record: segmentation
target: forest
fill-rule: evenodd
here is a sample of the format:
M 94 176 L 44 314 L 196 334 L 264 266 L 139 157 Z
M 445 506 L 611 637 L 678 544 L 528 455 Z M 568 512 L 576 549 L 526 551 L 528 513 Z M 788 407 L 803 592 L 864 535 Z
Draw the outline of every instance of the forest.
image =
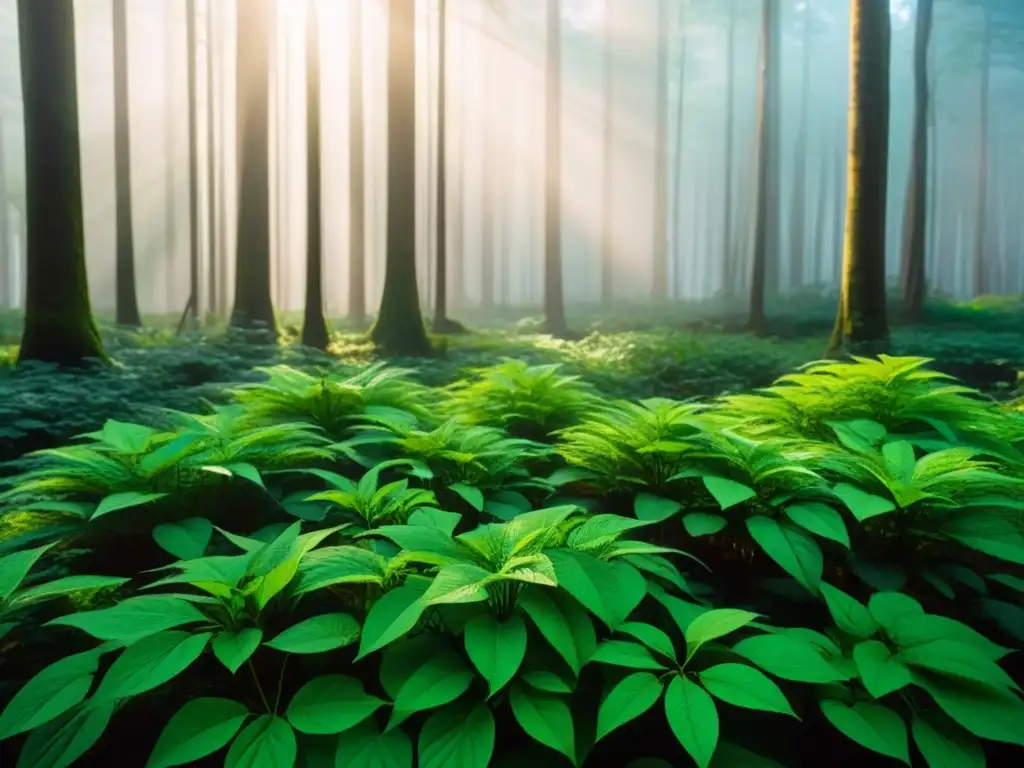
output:
M 994 0 L 0 0 L 0 763 L 14 768 L 223 766 L 227 768 L 798 768 L 827 765 L 985 768 L 1024 759 L 1024 198 L 1024 2 Z

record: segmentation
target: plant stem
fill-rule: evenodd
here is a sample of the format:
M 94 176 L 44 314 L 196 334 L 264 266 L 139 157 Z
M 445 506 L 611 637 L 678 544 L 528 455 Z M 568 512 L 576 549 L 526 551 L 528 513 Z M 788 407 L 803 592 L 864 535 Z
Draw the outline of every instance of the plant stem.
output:
M 269 714 L 274 714 L 276 710 L 271 710 L 268 700 L 265 695 L 251 660 L 250 658 L 246 663 L 251 673 L 257 690 L 264 706 Z
M 276 715 L 279 707 L 282 691 L 285 672 L 290 655 L 291 654 L 286 654 L 282 663 L 278 680 L 273 713 Z

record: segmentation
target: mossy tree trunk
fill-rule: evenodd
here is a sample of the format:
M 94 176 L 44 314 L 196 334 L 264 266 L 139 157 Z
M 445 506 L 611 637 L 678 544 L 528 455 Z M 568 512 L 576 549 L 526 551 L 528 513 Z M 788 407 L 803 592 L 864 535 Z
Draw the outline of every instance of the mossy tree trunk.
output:
M 237 119 L 239 187 L 236 248 L 235 299 L 230 325 L 236 328 L 265 330 L 277 335 L 271 293 L 271 275 L 269 167 L 269 56 L 274 0 L 247 0 L 238 6 L 237 28 Z
M 362 2 L 350 2 L 349 7 L 349 25 L 350 39 L 349 62 L 349 158 L 350 162 L 349 181 L 350 208 L 348 310 L 349 320 L 359 328 L 366 322 L 365 221 L 366 214 L 365 205 L 364 108 L 363 39 L 364 35 L 362 9 Z
M 78 115 L 74 5 L 66 0 L 18 0 L 21 81 L 24 101 L 27 242 L 27 284 L 24 329 L 18 362 L 33 360 L 76 366 L 91 358 L 106 359 L 91 311 L 85 257 Z
M 602 147 L 603 154 L 602 167 L 601 213 L 602 217 L 601 252 L 601 302 L 604 307 L 610 307 L 613 301 L 614 259 L 614 212 L 613 203 L 615 148 L 614 124 L 614 74 L 615 26 L 614 3 L 618 0 L 604 0 L 603 11 L 604 36 L 602 52 L 604 100 Z
M 329 337 L 323 302 L 322 253 L 321 120 L 320 33 L 316 2 L 307 4 L 306 43 L 307 110 L 306 119 L 307 151 L 307 254 L 304 320 L 302 329 L 301 340 L 304 345 L 323 350 L 327 348 Z
M 889 337 L 886 302 L 886 222 L 889 127 L 889 85 L 891 24 L 888 0 L 851 0 L 851 59 L 846 222 L 840 302 L 828 353 L 830 357 L 842 351 L 872 354 L 885 349 Z
M 546 93 L 545 152 L 545 167 L 544 264 L 544 307 L 546 331 L 555 336 L 568 336 L 564 302 L 562 263 L 562 191 L 561 150 L 562 139 L 561 8 L 561 0 L 548 0 L 547 9 Z
M 657 8 L 657 26 L 656 67 L 657 73 L 655 121 L 653 142 L 655 158 L 653 178 L 652 243 L 652 275 L 651 298 L 656 301 L 664 301 L 668 295 L 668 168 L 669 162 L 668 137 L 669 59 L 668 55 L 670 22 L 668 0 L 659 0 Z M 680 83 L 679 98 L 683 99 L 683 89 Z M 681 158 L 677 155 L 675 159 L 678 168 Z
M 133 227 L 133 212 L 131 182 L 131 153 L 129 99 L 129 66 L 127 36 L 127 0 L 112 0 L 113 42 L 114 112 L 116 258 L 115 271 L 115 319 L 117 324 L 136 328 L 142 325 L 138 306 L 135 273 Z
M 913 67 L 914 81 L 914 107 L 911 150 L 911 165 L 909 173 L 903 229 L 902 278 L 904 320 L 916 322 L 922 318 L 926 289 L 926 246 L 928 219 L 929 141 L 928 134 L 929 112 L 928 52 L 932 30 L 933 0 L 918 0 Z
M 369 336 L 384 354 L 404 356 L 424 356 L 432 352 L 421 313 L 416 272 L 416 164 L 415 0 L 388 0 L 388 54 L 387 203 L 386 226 L 387 236 L 385 278 L 379 314 Z

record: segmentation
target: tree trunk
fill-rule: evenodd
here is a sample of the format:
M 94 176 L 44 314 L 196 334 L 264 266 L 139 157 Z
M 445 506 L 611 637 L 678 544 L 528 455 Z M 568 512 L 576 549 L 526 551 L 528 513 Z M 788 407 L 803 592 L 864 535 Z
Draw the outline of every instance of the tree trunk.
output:
M 655 163 L 653 176 L 652 267 L 652 279 L 651 298 L 656 301 L 662 301 L 667 297 L 668 237 L 668 168 L 669 161 L 667 126 L 669 83 L 668 79 L 669 11 L 669 0 L 659 0 L 657 18 L 657 81 L 654 144 Z M 683 93 L 680 86 L 680 100 Z
M 546 182 L 544 232 L 545 253 L 544 258 L 544 303 L 545 323 L 547 332 L 555 336 L 567 336 L 568 332 L 564 306 L 562 260 L 562 223 L 561 218 L 562 172 L 561 165 L 562 123 L 561 119 L 562 99 L 561 48 L 561 0 L 547 0 L 547 17 L 546 87 L 545 160 Z
M 214 118 L 216 101 L 214 97 L 214 39 L 215 35 L 214 14 L 214 4 L 217 0 L 207 0 L 206 53 L 207 123 L 207 216 L 208 220 L 207 243 L 207 297 L 208 311 L 215 314 L 223 310 L 217 302 L 217 284 L 224 276 L 218 275 L 217 266 L 216 231 L 220 225 L 217 220 L 216 209 L 217 192 L 216 173 L 215 126 Z
M 791 289 L 799 290 L 805 282 L 806 234 L 806 190 L 808 129 L 810 101 L 810 23 L 811 5 L 809 1 L 805 7 L 805 14 L 802 45 L 803 57 L 801 75 L 801 98 L 793 178 L 789 240 L 790 285 Z
M 5 129 L 3 116 L 0 114 L 0 308 L 9 309 L 13 308 L 17 291 L 14 281 L 14 263 L 13 234 L 10 222 L 6 169 L 5 162 Z
M 269 60 L 267 54 L 273 27 L 273 0 L 247 0 L 238 6 L 237 27 L 237 107 L 239 166 L 239 186 L 235 288 L 235 302 L 230 323 L 232 327 L 251 329 L 260 327 L 277 336 L 271 290 L 270 198 L 269 175 Z
M 768 115 L 769 109 L 776 97 L 772 90 L 775 79 L 769 74 L 776 57 L 773 51 L 775 42 L 773 34 L 775 6 L 774 0 L 762 0 L 761 30 L 761 49 L 756 128 L 758 151 L 756 166 L 756 205 L 748 328 L 757 335 L 764 330 L 767 263 L 769 256 L 769 219 L 771 207 L 769 184 L 770 176 L 769 156 L 773 150 L 770 134 Z
M 728 39 L 726 53 L 726 106 L 725 125 L 726 137 L 724 179 L 722 237 L 723 250 L 721 255 L 722 263 L 722 292 L 725 297 L 734 296 L 736 264 L 736 245 L 733 230 L 733 195 L 735 83 L 735 57 L 737 22 L 736 0 L 731 0 L 729 7 Z
M 75 366 L 90 358 L 106 359 L 91 312 L 84 245 L 77 92 L 74 5 L 64 0 L 18 0 L 19 45 L 24 114 L 27 234 L 27 284 L 24 328 L 18 362 L 33 360 Z
M 388 0 L 388 42 L 387 215 L 386 271 L 379 315 L 371 333 L 372 340 L 386 354 L 405 356 L 423 356 L 432 352 L 421 314 L 416 271 L 416 119 L 415 0 Z
M 926 291 L 926 264 L 925 259 L 927 231 L 929 147 L 928 142 L 929 93 L 928 72 L 928 52 L 932 28 L 933 0 L 918 0 L 913 67 L 915 92 L 911 152 L 911 164 L 908 179 L 904 220 L 902 266 L 903 308 L 904 319 L 909 322 L 919 322 L 922 316 Z
M 198 84 L 196 38 L 196 11 L 195 0 L 187 0 L 186 15 L 188 69 L 188 119 L 189 141 L 189 204 L 190 248 L 189 257 L 190 293 L 189 304 L 191 319 L 194 326 L 198 326 L 200 305 L 199 282 L 199 211 L 198 207 L 200 182 L 198 156 L 197 101 Z
M 992 29 L 990 14 L 983 10 L 984 18 L 982 49 L 979 129 L 979 159 L 977 165 L 977 203 L 974 236 L 973 267 L 973 294 L 978 297 L 988 292 L 987 224 L 988 220 L 989 123 Z
M 824 257 L 828 250 L 825 225 L 827 208 L 828 194 L 832 181 L 829 176 L 828 149 L 823 147 L 819 156 L 814 225 L 814 238 L 811 265 L 812 269 L 811 284 L 819 288 L 823 282 Z
M 613 5 L 617 0 L 604 0 L 603 11 L 604 36 L 603 47 L 603 67 L 604 105 L 602 142 L 603 150 L 602 167 L 603 171 L 601 207 L 602 224 L 601 247 L 601 304 L 606 308 L 610 307 L 613 301 L 614 261 L 614 173 L 615 151 L 614 128 L 614 32 L 615 20 Z
M 349 127 L 350 131 L 349 154 L 350 169 L 349 182 L 350 206 L 348 311 L 350 322 L 358 328 L 366 323 L 366 273 L 365 262 L 366 220 L 364 134 L 365 130 L 364 119 L 363 25 L 362 2 L 349 2 L 350 45 L 349 68 Z
M 885 349 L 889 336 L 886 307 L 886 228 L 889 119 L 889 71 L 891 24 L 888 0 L 851 0 L 851 63 L 846 224 L 841 295 L 834 329 L 827 354 L 832 356 L 844 349 L 858 353 L 871 353 Z
M 482 181 L 481 198 L 481 307 L 486 310 L 492 309 L 494 305 L 495 279 L 495 193 L 498 182 L 495 172 L 495 153 L 494 128 L 485 120 L 481 123 L 482 139 L 481 177 Z M 489 0 L 485 0 L 479 4 L 483 16 L 481 26 L 482 31 L 479 68 L 483 75 L 480 79 L 480 110 L 483 115 L 493 115 L 494 103 L 493 95 L 494 91 L 492 37 L 493 31 L 492 24 L 493 14 L 489 6 Z
M 680 279 L 682 267 L 682 206 L 681 208 L 684 144 L 684 113 L 685 87 L 688 59 L 687 32 L 685 8 L 680 5 L 679 36 L 680 34 L 679 87 L 675 119 L 675 160 L 673 170 L 673 192 L 674 208 L 672 218 L 672 240 L 674 252 L 675 276 L 675 298 L 681 298 L 684 281 Z
M 768 83 L 765 109 L 766 151 L 763 161 L 766 165 L 767 181 L 765 252 L 765 291 L 769 297 L 776 298 L 780 294 L 782 249 L 781 164 L 782 157 L 781 136 L 782 98 L 783 91 L 782 72 L 783 41 L 781 18 L 781 0 L 766 0 L 769 6 L 769 28 L 767 34 L 772 41 L 768 48 L 769 58 L 766 76 Z
M 322 263 L 322 256 L 321 115 L 320 41 L 319 19 L 316 2 L 311 2 L 307 4 L 306 37 L 306 61 L 307 109 L 306 118 L 307 160 L 307 252 L 304 315 L 301 339 L 303 345 L 326 351 L 329 340 L 329 333 L 324 313 Z

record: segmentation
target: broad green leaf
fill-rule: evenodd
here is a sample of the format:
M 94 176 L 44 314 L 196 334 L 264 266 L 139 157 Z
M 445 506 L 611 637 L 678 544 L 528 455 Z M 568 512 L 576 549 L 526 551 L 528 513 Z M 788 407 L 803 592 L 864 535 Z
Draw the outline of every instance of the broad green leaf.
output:
M 141 506 L 166 497 L 168 493 L 143 493 L 130 491 L 111 494 L 105 497 L 100 501 L 92 515 L 91 521 L 113 512 Z
M 589 661 L 636 669 L 657 670 L 663 670 L 668 669 L 665 665 L 657 661 L 643 645 L 627 641 L 613 640 L 606 640 L 599 644 L 596 650 L 591 657 Z
M 54 544 L 48 544 L 37 548 L 15 552 L 0 558 L 0 603 L 5 602 L 18 587 L 38 560 Z
M 755 515 L 748 518 L 746 522 L 749 533 L 767 555 L 809 591 L 813 594 L 818 594 L 823 570 L 823 556 L 821 550 L 815 541 L 800 529 L 788 523 L 780 523 L 773 519 L 762 515 Z
M 888 474 L 904 486 L 910 486 L 913 481 L 917 463 L 913 445 L 905 440 L 886 443 L 882 448 L 882 454 Z
M 367 615 L 362 630 L 357 660 L 401 637 L 415 626 L 425 608 L 422 598 L 426 589 L 426 583 L 408 579 L 402 586 L 392 590 L 377 600 Z
M 469 688 L 474 676 L 459 656 L 453 652 L 449 651 L 428 658 L 404 683 L 395 698 L 393 715 L 387 730 L 390 730 L 411 715 L 417 712 L 442 706 L 459 698 Z
M 460 514 L 429 507 L 421 507 L 413 512 L 406 521 L 409 526 L 433 528 L 451 536 L 462 518 Z
M 518 679 L 524 682 L 530 686 L 540 691 L 558 694 L 571 694 L 575 686 L 568 683 L 558 675 L 550 671 L 538 669 L 524 669 Z
M 714 697 L 733 705 L 749 709 L 786 714 L 796 717 L 787 699 L 779 687 L 761 672 L 749 666 L 732 663 L 724 663 L 708 668 L 699 674 L 700 682 Z
M 85 591 L 118 587 L 131 580 L 127 578 L 85 575 L 75 575 L 61 578 L 23 589 L 14 593 L 9 602 L 11 610 L 45 600 Z
M 284 718 L 271 715 L 263 715 L 247 725 L 235 739 L 228 752 L 224 764 L 224 768 L 293 768 L 297 758 L 297 743 L 295 733 Z
M 202 557 L 212 537 L 213 527 L 209 520 L 197 517 L 184 519 L 176 522 L 161 524 L 153 528 L 152 533 L 153 538 L 160 547 L 180 560 L 188 560 Z
M 834 622 L 839 629 L 852 637 L 863 639 L 872 637 L 878 630 L 878 624 L 864 605 L 832 585 L 822 582 L 820 589 Z
M 480 489 L 474 486 L 462 483 L 456 483 L 449 486 L 449 489 L 457 494 L 478 512 L 483 511 L 485 502 L 484 496 Z
M 514 614 L 505 622 L 498 622 L 490 612 L 473 619 L 466 624 L 464 639 L 467 653 L 473 664 L 488 683 L 490 696 L 492 696 L 509 682 L 517 672 L 525 656 L 527 645 L 527 632 L 525 622 L 521 616 Z
M 555 649 L 577 676 L 582 667 L 590 658 L 597 646 L 596 636 L 592 621 L 584 609 L 572 599 L 560 596 L 556 591 L 548 588 L 532 587 L 523 592 L 519 598 L 518 603 L 551 646 Z
M 276 650 L 288 653 L 305 654 L 321 653 L 350 645 L 359 638 L 360 630 L 358 622 L 347 613 L 331 613 L 318 615 L 305 620 L 285 630 L 264 645 Z
M 943 616 L 927 614 L 928 615 L 908 616 L 887 630 L 887 634 L 901 649 L 945 639 L 964 643 L 973 647 L 991 661 L 996 661 L 1007 655 L 1010 651 L 994 643 L 980 633 L 965 624 Z
M 874 421 L 863 419 L 842 421 L 830 421 L 825 423 L 835 432 L 840 442 L 845 446 L 855 451 L 864 452 L 870 451 L 885 438 L 887 431 L 884 425 Z
M 1024 608 L 1014 604 L 1003 601 L 984 598 L 981 602 L 980 611 L 981 615 L 993 621 L 1005 632 L 1019 641 L 1024 642 Z
M 663 688 L 657 677 L 649 672 L 638 672 L 628 676 L 615 685 L 601 703 L 598 711 L 596 741 L 600 740 L 617 728 L 647 712 L 658 700 L 661 696 Z
M 803 528 L 817 535 L 837 542 L 850 549 L 850 541 L 848 531 L 841 515 L 831 507 L 820 502 L 796 502 L 785 507 L 784 512 L 791 521 Z
M 733 743 L 724 741 L 719 743 L 709 768 L 787 768 L 781 764 Z M 674 768 L 666 763 L 664 766 L 650 766 L 650 768 Z
M 817 647 L 787 635 L 773 634 L 764 634 L 745 639 L 733 646 L 733 651 L 775 676 L 798 682 L 824 684 L 843 680 L 844 676 L 825 659 Z
M 683 516 L 682 522 L 684 527 L 689 535 L 695 538 L 714 534 L 719 532 L 727 526 L 727 519 L 719 515 L 700 512 L 693 512 Z
M 15 768 L 67 768 L 88 751 L 100 738 L 108 725 L 114 710 L 115 702 L 84 703 L 35 729 L 30 733 L 21 749 Z
M 382 584 L 387 570 L 387 560 L 380 555 L 367 549 L 346 545 L 322 548 L 313 552 L 302 560 L 297 573 L 299 581 L 293 591 L 296 596 L 337 584 L 358 583 Z
M 301 527 L 301 523 L 297 521 L 290 525 L 275 538 L 254 552 L 247 568 L 247 573 L 250 578 L 257 578 L 266 576 L 274 570 L 293 558 L 296 554 L 295 550 Z
M 1024 746 L 1024 702 L 1013 692 L 1000 688 L 978 686 L 953 678 L 915 671 L 914 682 L 929 693 L 942 710 L 962 727 L 977 737 Z
M 687 646 L 687 659 L 692 658 L 699 648 L 706 643 L 729 634 L 749 624 L 758 618 L 758 614 L 738 609 L 714 609 L 701 614 L 692 620 L 684 630 L 684 634 Z
M 659 522 L 667 519 L 679 512 L 682 507 L 681 503 L 646 493 L 638 493 L 634 500 L 634 513 L 637 519 L 650 522 Z
M 75 627 L 100 640 L 134 640 L 187 624 L 206 620 L 205 616 L 191 603 L 179 597 L 167 595 L 144 595 L 126 599 L 109 608 L 75 613 L 52 620 L 47 625 L 59 625 Z
M 897 592 L 907 584 L 907 572 L 903 567 L 892 562 L 876 561 L 869 560 L 854 556 L 849 561 L 851 572 L 858 578 L 876 591 L 889 592 Z
M 711 610 L 705 606 L 690 603 L 667 593 L 657 585 L 653 584 L 649 586 L 650 595 L 666 609 L 680 630 L 685 632 L 695 618 Z
M 940 532 L 962 544 L 985 554 L 1016 564 L 1024 564 L 1024 535 L 1017 526 L 1006 517 L 987 514 L 966 514 L 952 515 L 943 523 Z
M 832 724 L 849 739 L 872 751 L 901 761 L 910 766 L 908 741 L 906 725 L 899 715 L 883 705 L 873 702 L 860 702 L 850 705 L 830 698 L 820 702 L 821 711 Z
M 561 549 L 553 549 L 546 551 L 553 564 L 559 586 L 566 591 L 606 624 L 613 629 L 625 621 L 646 595 L 646 582 L 635 568 L 623 562 L 605 562 L 585 553 Z
M 907 665 L 924 669 L 943 675 L 956 677 L 979 684 L 1010 688 L 1017 688 L 1013 680 L 996 664 L 975 646 L 952 639 L 938 639 L 933 641 L 901 649 L 898 656 L 901 662 Z
M 702 478 L 705 487 L 719 505 L 723 511 L 756 497 L 758 491 L 748 486 L 726 478 L 707 475 Z
M 265 488 L 264 482 L 258 469 L 250 463 L 233 463 L 224 466 L 232 475 L 240 477 L 262 488 Z
M 887 646 L 877 640 L 867 640 L 858 643 L 853 650 L 853 658 L 862 681 L 871 696 L 878 699 L 903 688 L 912 682 L 910 670 L 897 658 L 893 658 Z
M 568 705 L 561 697 L 533 690 L 524 686 L 513 684 L 510 688 L 510 703 L 514 716 L 527 735 L 536 741 L 568 757 L 571 762 L 575 765 L 575 737 L 573 717 Z
M 623 556 L 624 560 L 643 572 L 657 577 L 674 586 L 681 592 L 688 595 L 692 595 L 692 591 L 685 578 L 674 564 L 666 558 L 656 554 L 630 554 Z
M 211 637 L 210 633 L 194 634 L 178 631 L 166 631 L 143 639 L 126 649 L 113 663 L 105 675 L 92 700 L 97 701 L 128 698 L 153 689 L 171 680 L 191 665 L 202 653 Z
M 983 748 L 977 739 L 941 712 L 932 710 L 913 713 L 911 727 L 915 743 L 928 764 L 929 768 L 985 768 L 986 760 Z
M 233 675 L 248 660 L 259 646 L 263 635 L 262 631 L 258 628 L 246 628 L 236 631 L 222 631 L 214 637 L 211 645 L 214 655 Z
M 91 688 L 94 674 L 97 670 L 100 654 L 92 651 L 63 658 L 48 666 L 35 675 L 13 696 L 0 716 L 0 741 L 38 727 L 63 714 L 83 701 Z
M 675 676 L 667 687 L 664 703 L 667 720 L 675 737 L 700 768 L 707 768 L 714 754 L 719 738 L 719 720 L 717 710 L 711 696 L 695 683 L 685 677 Z
M 418 768 L 488 768 L 495 747 L 495 722 L 490 710 L 484 703 L 478 703 L 470 709 L 457 705 L 443 709 L 431 715 L 420 730 L 418 742 Z
M 339 737 L 334 765 L 338 768 L 413 768 L 413 746 L 408 736 L 400 729 L 379 733 L 376 724 L 371 720 L 367 720 L 357 726 L 345 732 Z
M 839 483 L 832 489 L 835 496 L 841 500 L 860 523 L 868 519 L 894 511 L 897 507 L 891 500 L 868 493 L 854 486 L 844 483 Z
M 349 676 L 333 674 L 314 678 L 300 688 L 293 697 L 284 716 L 298 732 L 322 735 L 339 733 L 355 726 L 368 718 L 386 703 L 382 699 L 366 693 L 361 682 Z
M 147 763 L 145 768 L 166 768 L 190 764 L 219 750 L 229 743 L 242 726 L 249 713 L 245 706 L 231 699 L 206 697 L 194 699 L 185 704 L 166 724 Z
M 1024 578 L 1020 578 L 1009 574 L 986 574 L 987 578 L 1002 584 L 1024 594 Z
M 887 631 L 898 624 L 904 618 L 924 615 L 924 610 L 916 600 L 899 592 L 879 592 L 872 595 L 869 600 L 868 609 L 874 619 Z
M 424 605 L 482 602 L 488 599 L 486 586 L 498 579 L 494 573 L 472 563 L 456 563 L 442 567 L 430 584 L 423 598 Z
M 676 662 L 676 656 L 672 640 L 666 633 L 652 625 L 639 622 L 627 622 L 619 627 L 617 631 L 630 636 L 644 644 L 648 648 Z

